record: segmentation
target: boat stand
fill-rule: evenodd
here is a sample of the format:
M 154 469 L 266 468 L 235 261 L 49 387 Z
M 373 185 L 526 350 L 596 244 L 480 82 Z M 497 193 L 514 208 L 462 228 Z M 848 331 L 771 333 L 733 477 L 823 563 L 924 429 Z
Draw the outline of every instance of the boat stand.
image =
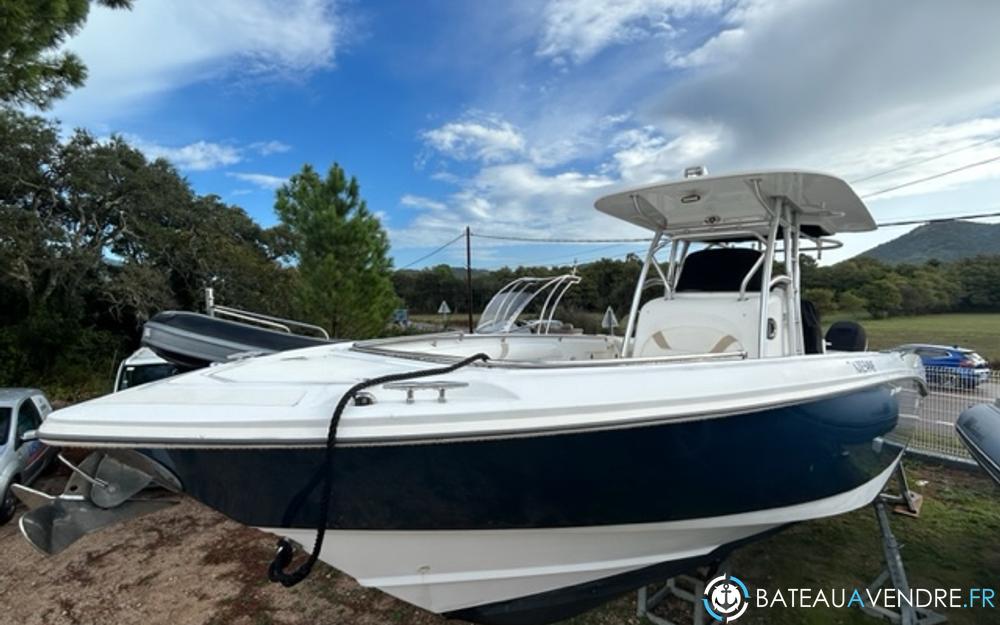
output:
M 910 491 L 902 462 L 900 462 L 896 473 L 902 493 L 898 495 L 883 493 L 872 503 L 879 528 L 882 545 L 884 568 L 872 583 L 868 585 L 868 590 L 873 592 L 887 586 L 895 589 L 905 596 L 909 596 L 910 588 L 901 555 L 902 548 L 892 532 L 886 504 L 894 506 L 893 510 L 902 515 L 918 517 L 922 502 L 922 496 Z M 899 601 L 899 607 L 891 608 L 871 605 L 862 607 L 862 612 L 887 620 L 895 625 L 936 625 L 947 622 L 947 617 L 925 608 L 912 606 L 903 601 Z
M 728 559 L 708 566 L 700 567 L 692 574 L 681 574 L 666 580 L 662 587 L 649 594 L 650 586 L 644 586 L 638 590 L 637 605 L 637 615 L 641 618 L 645 618 L 656 625 L 681 625 L 652 611 L 670 597 L 681 599 L 682 603 L 690 604 L 692 611 L 691 625 L 706 625 L 714 621 L 706 614 L 703 599 L 706 584 L 718 575 L 718 571 L 727 569 Z

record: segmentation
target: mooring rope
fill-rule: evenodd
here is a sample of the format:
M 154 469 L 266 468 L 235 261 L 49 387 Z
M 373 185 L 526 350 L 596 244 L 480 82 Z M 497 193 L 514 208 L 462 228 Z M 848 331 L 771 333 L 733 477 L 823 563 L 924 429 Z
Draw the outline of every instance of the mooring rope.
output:
M 387 375 L 363 381 L 350 388 L 340 399 L 332 415 L 329 426 L 322 469 L 323 481 L 322 485 L 320 514 L 314 546 L 308 558 L 294 570 L 289 572 L 285 570 L 291 563 L 294 553 L 294 544 L 286 538 L 279 539 L 276 553 L 268 569 L 268 580 L 290 587 L 296 585 L 308 576 L 319 557 L 327 528 L 333 487 L 332 464 L 338 426 L 343 412 L 349 401 L 365 388 L 382 384 L 450 373 L 478 361 L 485 361 L 490 358 L 482 352 L 445 367 Z

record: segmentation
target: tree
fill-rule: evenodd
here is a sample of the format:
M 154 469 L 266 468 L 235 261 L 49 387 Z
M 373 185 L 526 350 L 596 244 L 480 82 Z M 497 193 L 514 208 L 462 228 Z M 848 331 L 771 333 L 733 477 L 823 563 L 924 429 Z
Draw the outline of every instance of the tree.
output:
M 963 310 L 975 311 L 1000 310 L 1000 256 L 978 256 L 961 260 L 953 264 L 950 274 L 951 281 L 961 285 L 961 293 L 958 299 L 960 305 Z
M 40 108 L 47 108 L 52 101 L 61 97 L 71 88 L 82 85 L 86 77 L 86 68 L 76 55 L 59 48 L 84 25 L 90 8 L 90 0 L 0 0 L 0 102 L 12 105 L 33 105 Z M 96 0 L 97 4 L 111 8 L 131 8 L 131 0 Z
M 200 303 L 203 286 L 219 286 L 219 301 L 274 314 L 290 314 L 287 303 L 296 271 L 278 262 L 285 249 L 279 233 L 263 229 L 237 207 L 225 205 L 214 196 L 198 197 L 166 160 L 149 161 L 119 136 L 101 142 L 82 130 L 61 141 L 57 124 L 0 106 L 0 249 L 0 363 L 0 386 L 41 384 L 45 380 L 66 381 L 103 375 L 106 362 L 130 347 L 141 325 L 152 313 L 167 308 L 193 308 Z
M 818 311 L 822 314 L 828 314 L 834 310 L 835 294 L 833 290 L 825 288 L 814 288 L 810 289 L 805 289 L 802 297 L 806 300 L 811 301 Z
M 903 301 L 901 292 L 894 282 L 887 278 L 870 281 L 858 290 L 858 295 L 865 299 L 867 311 L 875 318 L 884 318 L 898 312 Z
M 837 308 L 842 311 L 847 312 L 859 312 L 867 308 L 867 301 L 854 291 L 844 291 L 839 294 L 837 298 Z
M 392 285 L 388 238 L 378 218 L 369 212 L 355 177 L 347 178 L 343 169 L 334 162 L 324 179 L 308 164 L 277 191 L 275 209 L 288 234 L 300 277 L 297 300 L 305 316 L 328 328 L 333 336 L 364 338 L 382 333 L 398 301 Z

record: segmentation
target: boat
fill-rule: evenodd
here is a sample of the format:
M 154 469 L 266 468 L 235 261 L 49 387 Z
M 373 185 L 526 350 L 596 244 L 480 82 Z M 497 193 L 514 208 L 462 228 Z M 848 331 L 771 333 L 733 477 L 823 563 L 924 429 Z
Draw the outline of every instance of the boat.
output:
M 144 324 L 141 340 L 143 346 L 153 351 L 155 355 L 185 370 L 200 368 L 237 359 L 326 344 L 332 340 L 326 330 L 316 325 L 215 304 L 213 291 L 209 287 L 206 291 L 206 314 L 183 311 L 164 311 L 157 314 Z
M 641 586 L 721 559 L 738 547 L 796 523 L 842 514 L 870 504 L 884 488 L 913 434 L 912 420 L 900 419 L 900 405 L 926 392 L 923 367 L 913 354 L 867 350 L 862 327 L 842 324 L 825 341 L 813 310 L 801 299 L 799 253 L 820 253 L 839 244 L 832 236 L 875 229 L 869 211 L 847 183 L 831 175 L 791 170 L 688 178 L 614 193 L 596 201 L 598 211 L 648 229 L 652 236 L 633 295 L 624 336 L 529 333 L 470 334 L 454 332 L 327 344 L 220 364 L 65 408 L 50 415 L 36 435 L 50 445 L 97 448 L 81 471 L 101 480 L 50 500 L 18 488 L 34 508 L 22 518 L 21 531 L 38 549 L 64 550 L 83 532 L 140 514 L 150 485 L 185 494 L 237 521 L 282 537 L 268 577 L 285 585 L 299 583 L 320 559 L 367 585 L 435 613 L 486 624 L 539 624 L 567 618 Z M 54 520 L 88 516 L 68 531 Z
M 146 347 L 141 347 L 119 363 L 113 387 L 113 393 L 129 388 L 178 374 L 185 370 L 160 357 L 153 351 Z
M 326 330 L 316 325 L 215 304 L 213 291 L 209 287 L 206 291 L 206 313 L 169 310 L 158 313 L 144 324 L 141 340 L 145 353 L 183 371 L 200 368 L 239 359 L 327 344 L 332 342 Z M 576 330 L 552 316 L 568 289 L 581 281 L 574 273 L 550 277 L 519 277 L 500 289 L 488 303 L 475 330 L 479 334 L 512 333 L 570 333 Z M 524 312 L 534 302 L 542 302 L 537 318 L 521 319 Z
M 958 436 L 965 445 L 973 457 L 992 479 L 1000 486 L 1000 399 L 992 404 L 982 404 L 974 405 L 962 412 L 955 425 Z

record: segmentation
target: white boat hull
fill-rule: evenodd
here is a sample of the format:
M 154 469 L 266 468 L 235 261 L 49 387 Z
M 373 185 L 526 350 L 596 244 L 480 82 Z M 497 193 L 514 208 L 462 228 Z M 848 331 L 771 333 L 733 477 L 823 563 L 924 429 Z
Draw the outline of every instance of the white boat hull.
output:
M 720 549 L 791 523 L 844 514 L 868 504 L 880 493 L 898 463 L 894 463 L 873 479 L 853 490 L 806 504 L 739 514 L 675 522 L 547 529 L 450 531 L 327 531 L 320 559 L 355 578 L 362 585 L 376 588 L 435 613 L 445 613 L 563 589 L 663 563 L 707 556 Z M 259 528 L 291 539 L 310 549 L 316 531 L 284 528 Z

